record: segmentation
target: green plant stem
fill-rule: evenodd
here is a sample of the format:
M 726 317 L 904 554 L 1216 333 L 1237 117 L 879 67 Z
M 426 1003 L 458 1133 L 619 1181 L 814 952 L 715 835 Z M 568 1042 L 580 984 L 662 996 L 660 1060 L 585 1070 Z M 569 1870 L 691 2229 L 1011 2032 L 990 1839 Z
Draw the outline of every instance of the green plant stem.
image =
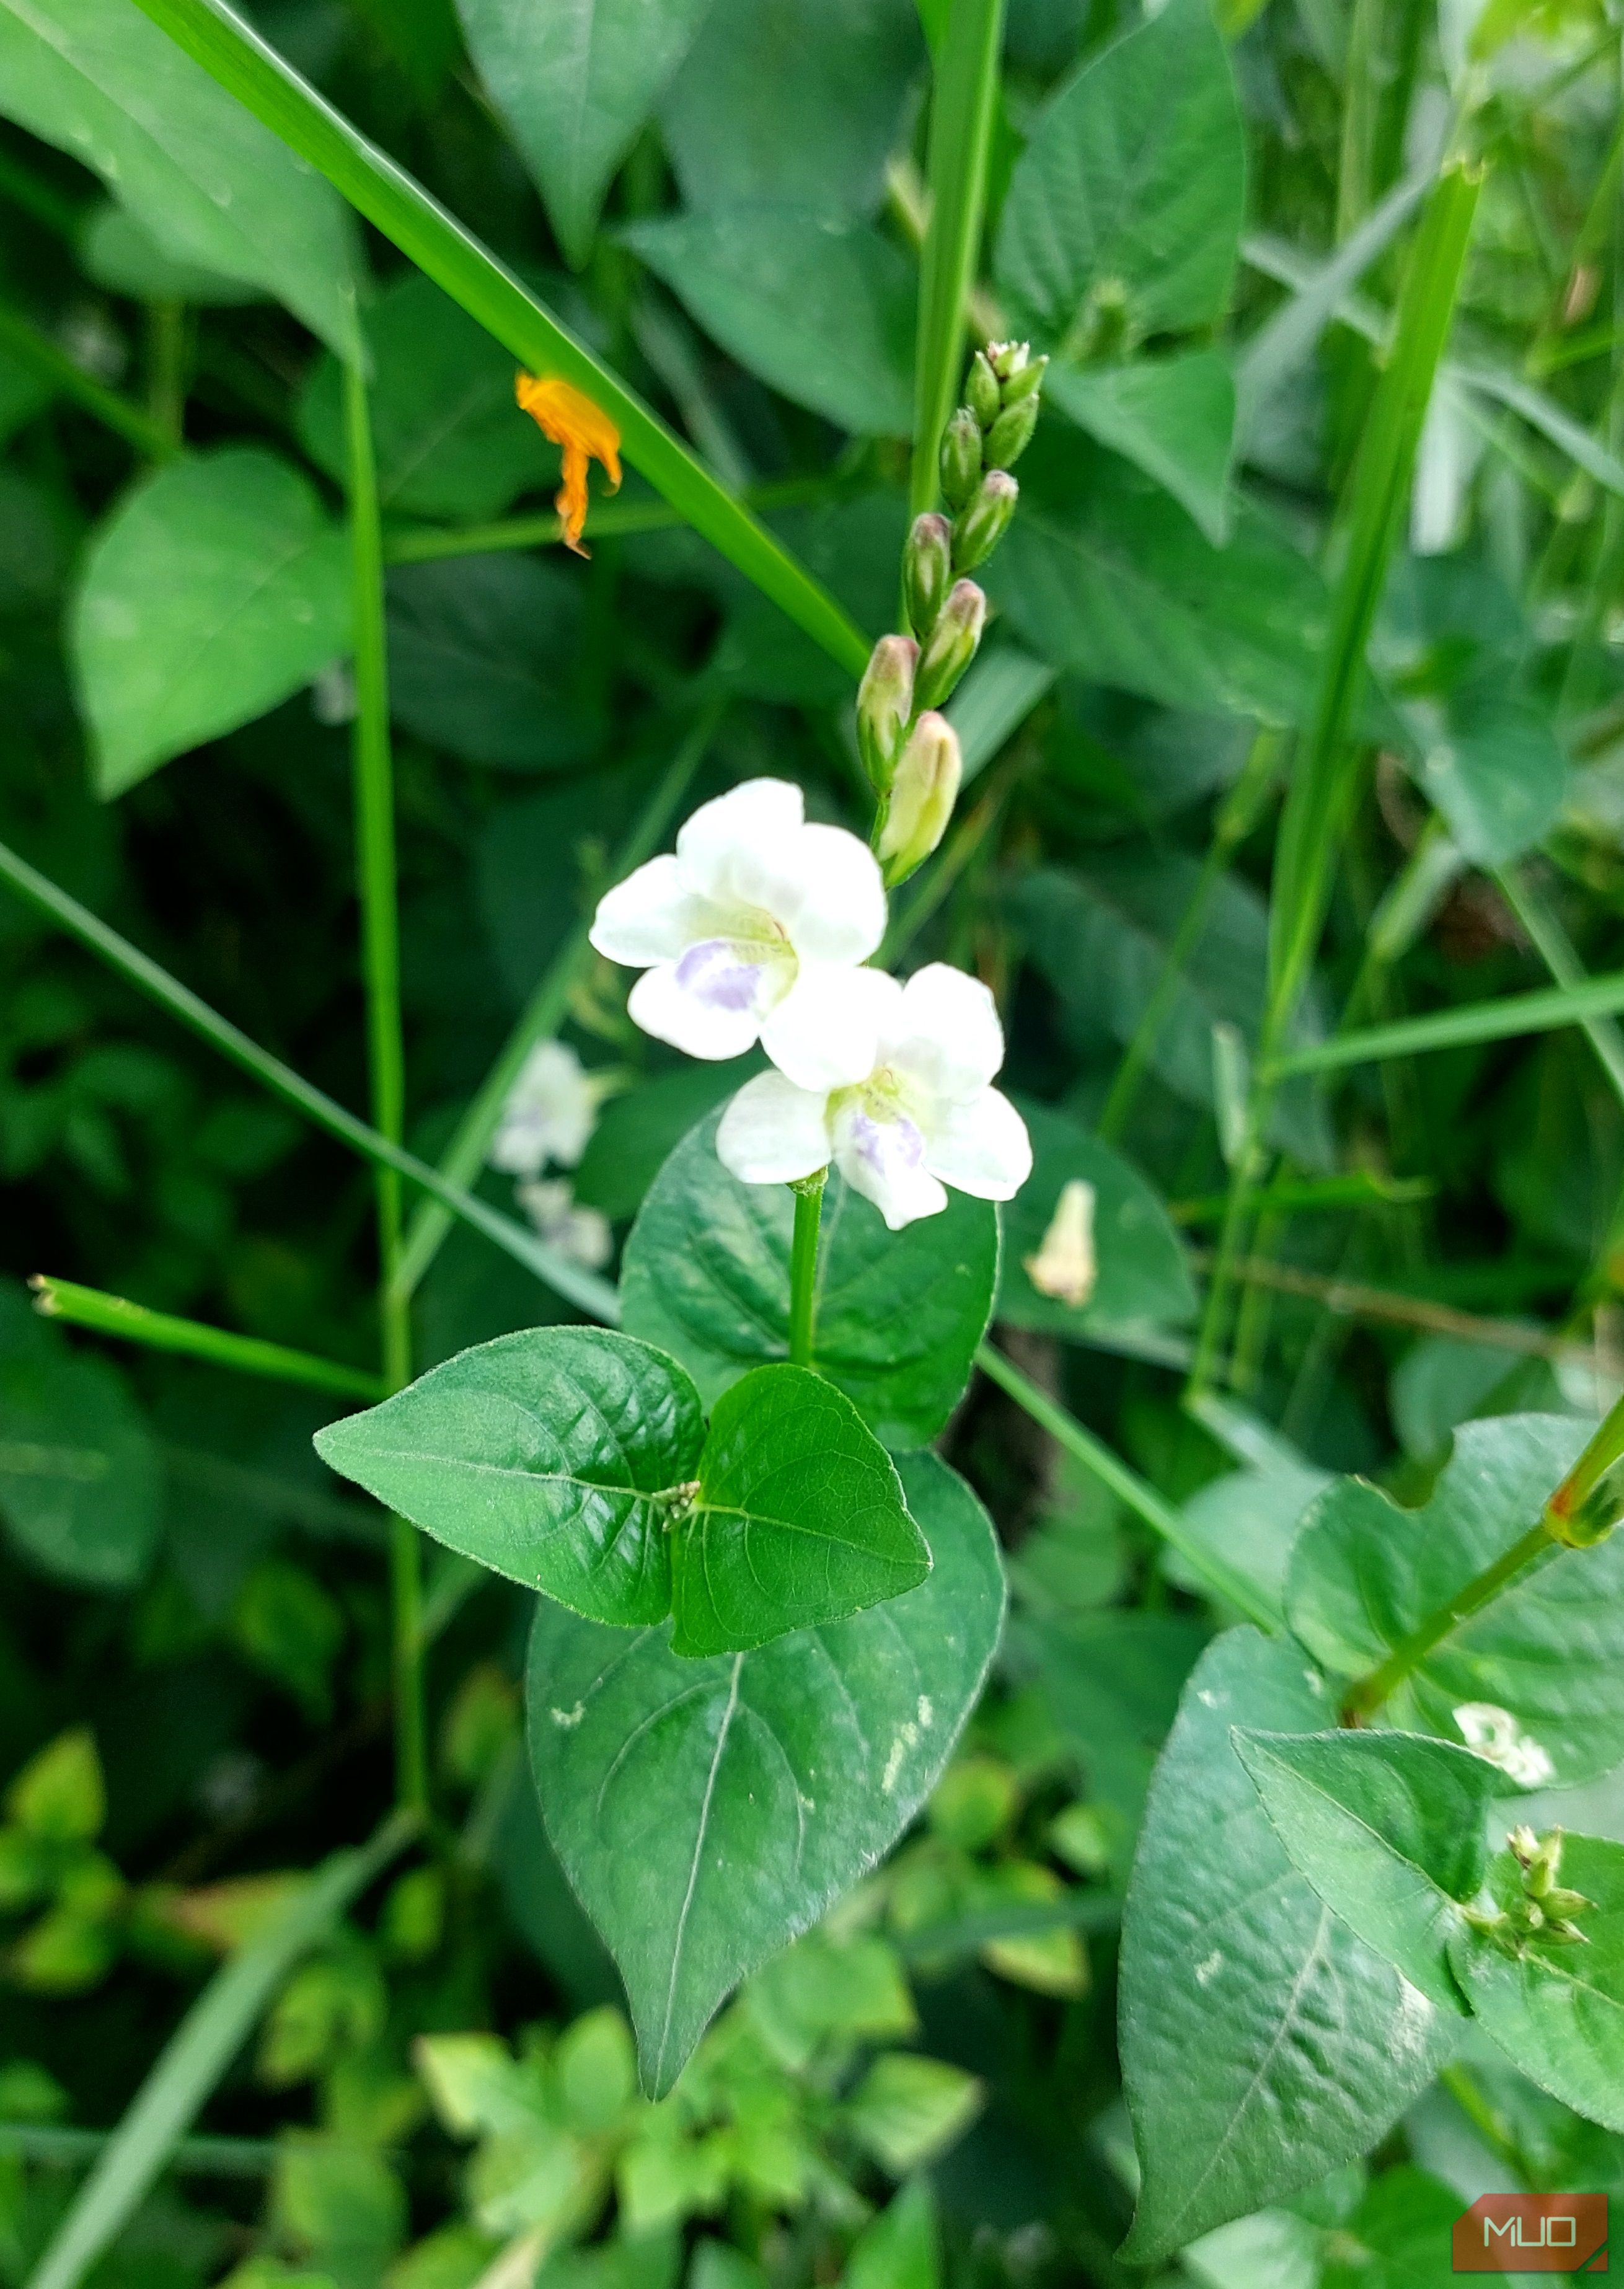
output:
M 167 2042 L 27 2283 L 28 2289 L 75 2289 L 91 2266 L 107 2249 L 138 2208 L 295 1964 L 315 1944 L 418 1833 L 420 1823 L 413 1814 L 396 1812 L 365 1846 L 336 1854 L 320 1867 L 271 1924 L 212 1976 Z
M 466 1188 L 477 1178 L 508 1096 L 533 1046 L 556 1033 L 567 1012 L 569 998 L 590 951 L 587 922 L 577 927 L 548 967 L 442 1155 L 439 1173 L 450 1184 Z M 720 728 L 727 704 L 719 700 L 706 708 L 687 737 L 615 860 L 614 879 L 618 881 L 645 860 L 659 842 Z M 445 1206 L 434 1200 L 418 1203 L 408 1227 L 395 1276 L 396 1291 L 409 1299 L 426 1273 L 454 1221 Z M 592 1315 L 603 1319 L 605 1312 L 593 1304 Z
M 0 879 L 26 903 L 70 936 L 142 993 L 276 1097 L 369 1162 L 394 1168 L 589 1316 L 612 1325 L 618 1318 L 618 1299 L 612 1285 L 580 1267 L 370 1127 L 267 1052 L 14 852 L 0 842 Z
M 344 403 L 351 538 L 356 706 L 353 738 L 355 833 L 372 1113 L 378 1132 L 400 1144 L 404 1134 L 405 1072 L 399 976 L 398 899 L 381 522 L 366 377 L 352 361 L 344 368 Z M 411 1521 L 394 1514 L 390 1526 L 392 1656 L 397 1798 L 402 1806 L 426 1811 L 428 1802 L 426 1700 L 422 1638 L 422 1566 L 419 1536 Z M 404 1388 L 411 1375 L 410 1298 L 396 1287 L 403 1222 L 400 1171 L 380 1166 L 375 1173 L 379 1270 L 378 1301 L 383 1379 L 390 1392 Z
M 33 369 L 60 392 L 151 460 L 171 459 L 179 448 L 176 437 L 145 411 L 83 371 L 54 342 L 13 312 L 0 306 L 0 347 Z
M 562 543 L 562 525 L 555 512 L 544 512 L 463 526 L 418 525 L 386 529 L 383 541 L 387 564 L 434 561 L 466 554 L 523 550 Z M 674 529 L 685 522 L 677 510 L 661 499 L 609 500 L 593 505 L 590 530 L 594 538 L 627 537 Z M 870 489 L 870 481 L 829 476 L 781 481 L 746 489 L 740 497 L 750 507 L 764 512 L 851 496 Z
M 1265 1159 L 1257 1134 L 1256 1119 L 1260 1101 L 1254 1089 L 1248 1128 L 1237 1157 L 1210 1273 L 1190 1372 L 1182 1398 L 1187 1408 L 1203 1398 L 1214 1384 L 1227 1328 L 1230 1289 L 1244 1254 L 1244 1245 Z
M 147 314 L 148 411 L 153 420 L 169 440 L 173 451 L 183 448 L 187 386 L 188 322 L 186 304 L 171 299 L 150 306 Z
M 1493 881 L 1558 986 L 1572 989 L 1588 982 L 1588 973 L 1550 905 L 1516 866 L 1509 865 L 1493 871 Z M 1583 1032 L 1615 1096 L 1624 1105 L 1624 1033 L 1611 1017 L 1595 1017 L 1580 1021 Z
M 1174 1551 L 1213 1591 L 1260 1627 L 1272 1633 L 1279 1621 L 1254 1584 L 1187 1534 L 1177 1513 L 1119 1457 L 989 1343 L 982 1344 L 976 1360 L 983 1372 Z
M 283 2150 L 277 2141 L 220 2136 L 199 2136 L 179 2140 L 168 2157 L 167 2168 L 177 2173 L 263 2181 L 271 2176 Z M 74 2126 L 18 2122 L 0 2122 L 0 2155 L 12 2155 L 27 2162 L 70 2168 L 94 2163 L 106 2149 L 113 2133 Z
M 1407 1205 L 1432 1198 L 1438 1188 L 1431 1178 L 1394 1179 L 1362 1168 L 1331 1177 L 1284 1180 L 1257 1190 L 1253 1200 L 1259 1212 L 1303 1212 Z M 1175 1222 L 1188 1226 L 1222 1221 L 1231 1195 L 1223 1192 L 1168 1201 L 1167 1215 Z
M 1620 1513 L 1616 1487 L 1609 1489 L 1606 1503 L 1599 1505 L 1595 1499 L 1624 1454 L 1624 1397 L 1609 1412 L 1570 1472 L 1546 1503 L 1541 1522 L 1546 1531 L 1569 1546 L 1588 1547 L 1608 1536 Z
M 1320 1073 L 1387 1058 L 1515 1038 L 1555 1030 L 1624 1011 L 1624 972 L 1588 977 L 1580 985 L 1544 989 L 1431 1013 L 1385 1025 L 1357 1029 L 1273 1057 L 1260 1071 L 1262 1078 L 1270 1083 L 1296 1073 Z
M 115 1296 L 44 1274 L 30 1280 L 41 1314 L 96 1333 L 255 1376 L 294 1384 L 370 1402 L 387 1395 L 383 1378 L 322 1357 L 267 1341 L 233 1334 L 189 1320 L 154 1311 Z
M 1556 1553 L 1559 1547 L 1542 1520 L 1426 1618 L 1396 1647 L 1387 1659 L 1350 1687 L 1343 1703 L 1343 1721 L 1356 1724 L 1382 1706 L 1437 1646 L 1497 1598 L 1509 1584 Z
M 529 370 L 559 377 L 588 395 L 617 427 L 625 454 L 674 509 L 856 679 L 866 666 L 871 645 L 837 602 L 718 481 L 648 406 L 417 181 L 369 140 L 219 0 L 136 0 L 136 4 L 260 121 L 323 174 L 349 203 Z
M 828 1174 L 826 1167 L 814 1176 L 792 1184 L 794 1204 L 790 1272 L 789 1358 L 790 1363 L 807 1368 L 813 1367 L 817 1297 L 817 1264 L 823 1199 Z
M 1003 29 L 1004 0 L 950 0 L 945 33 L 937 55 L 927 162 L 930 206 L 922 253 L 916 359 L 916 391 L 911 501 L 914 514 L 934 508 L 938 496 L 940 445 L 953 405 L 962 365 L 967 305 L 979 251 Z

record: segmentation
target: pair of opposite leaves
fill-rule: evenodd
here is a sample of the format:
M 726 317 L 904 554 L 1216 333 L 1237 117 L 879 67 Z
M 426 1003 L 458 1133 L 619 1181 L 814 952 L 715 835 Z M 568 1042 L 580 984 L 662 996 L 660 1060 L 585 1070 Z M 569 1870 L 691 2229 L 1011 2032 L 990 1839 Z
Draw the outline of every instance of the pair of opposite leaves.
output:
M 676 1360 L 634 1337 L 567 1326 L 520 1331 L 460 1354 L 377 1408 L 328 1426 L 315 1440 L 324 1461 L 445 1545 L 594 1621 L 639 1627 L 673 1615 L 673 1651 L 694 1657 L 755 1647 L 789 1631 L 834 1622 L 916 1587 L 930 1571 L 931 1553 L 907 1505 L 895 1464 L 848 1398 L 821 1376 L 800 1367 L 770 1364 L 750 1372 L 717 1399 L 707 1432 L 697 1387 Z

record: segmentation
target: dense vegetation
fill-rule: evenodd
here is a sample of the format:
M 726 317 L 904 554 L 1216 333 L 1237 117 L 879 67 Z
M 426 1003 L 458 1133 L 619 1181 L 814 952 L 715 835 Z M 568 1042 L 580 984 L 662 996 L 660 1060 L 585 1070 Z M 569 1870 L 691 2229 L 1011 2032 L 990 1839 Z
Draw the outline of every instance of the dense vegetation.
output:
M 1422 2289 L 1451 2277 L 1451 2222 L 1482 2191 L 1624 2188 L 1624 1554 L 1618 1545 L 1624 1152 L 1624 253 L 1620 22 L 1596 0 L 0 0 L 0 2283 L 7 2289 L 1031 2289 L 1076 2280 L 1236 2289 Z M 919 984 L 789 1023 L 789 986 L 870 961 Z

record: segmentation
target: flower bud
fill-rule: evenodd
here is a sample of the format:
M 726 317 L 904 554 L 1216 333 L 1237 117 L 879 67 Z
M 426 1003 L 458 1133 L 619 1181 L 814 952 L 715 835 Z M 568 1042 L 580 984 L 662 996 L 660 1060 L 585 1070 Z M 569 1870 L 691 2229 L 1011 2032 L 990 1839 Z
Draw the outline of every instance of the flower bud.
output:
M 962 777 L 962 759 L 957 735 L 943 715 L 928 711 L 919 719 L 899 762 L 877 854 L 884 868 L 888 886 L 893 887 L 907 878 L 939 844 L 951 818 Z
M 1039 408 L 1039 398 L 1034 395 L 1022 398 L 1001 412 L 987 436 L 984 450 L 985 463 L 992 469 L 1007 469 L 1014 465 L 1029 444 L 1036 427 Z
M 973 358 L 966 392 L 967 401 L 983 430 L 991 427 L 1003 406 L 999 384 L 986 355 L 978 350 Z
M 1006 409 L 1039 392 L 1049 359 L 1045 355 L 1023 364 L 1001 384 L 1001 404 Z
M 972 570 L 991 554 L 1007 529 L 1017 504 L 1019 489 L 1015 478 L 1001 469 L 992 469 L 983 477 L 980 488 L 957 522 L 952 539 L 952 567 L 959 573 Z
M 956 581 L 941 611 L 919 663 L 915 687 L 915 703 L 922 708 L 936 708 L 947 700 L 974 657 L 980 642 L 985 619 L 986 600 L 983 592 L 971 580 Z
M 993 372 L 1000 383 L 1007 383 L 1027 367 L 1030 356 L 1030 346 L 1024 342 L 989 343 L 986 354 Z
M 956 513 L 968 501 L 979 483 L 983 468 L 983 447 L 981 427 L 968 406 L 959 408 L 951 418 L 943 435 L 941 454 L 941 490 L 950 509 Z
M 898 745 L 912 712 L 919 645 L 911 638 L 891 634 L 877 642 L 859 687 L 856 719 L 859 747 L 864 767 L 872 785 L 882 793 L 890 786 L 896 767 Z
M 954 567 L 955 533 L 948 519 L 937 514 L 926 514 L 915 519 L 904 553 L 904 599 L 909 619 L 919 638 L 929 637 L 949 590 Z

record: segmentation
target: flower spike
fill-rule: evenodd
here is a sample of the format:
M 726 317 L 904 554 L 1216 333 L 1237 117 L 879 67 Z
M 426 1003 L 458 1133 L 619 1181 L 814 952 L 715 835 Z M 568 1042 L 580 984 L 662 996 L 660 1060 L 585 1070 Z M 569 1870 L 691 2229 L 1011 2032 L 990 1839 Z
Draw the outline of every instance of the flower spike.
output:
M 605 468 L 612 491 L 620 487 L 619 431 L 592 399 L 568 382 L 555 377 L 537 378 L 521 371 L 515 379 L 516 403 L 534 419 L 545 435 L 562 449 L 562 482 L 555 500 L 566 546 L 579 556 L 590 554 L 580 543 L 588 507 L 587 476 L 590 460 L 596 458 Z

